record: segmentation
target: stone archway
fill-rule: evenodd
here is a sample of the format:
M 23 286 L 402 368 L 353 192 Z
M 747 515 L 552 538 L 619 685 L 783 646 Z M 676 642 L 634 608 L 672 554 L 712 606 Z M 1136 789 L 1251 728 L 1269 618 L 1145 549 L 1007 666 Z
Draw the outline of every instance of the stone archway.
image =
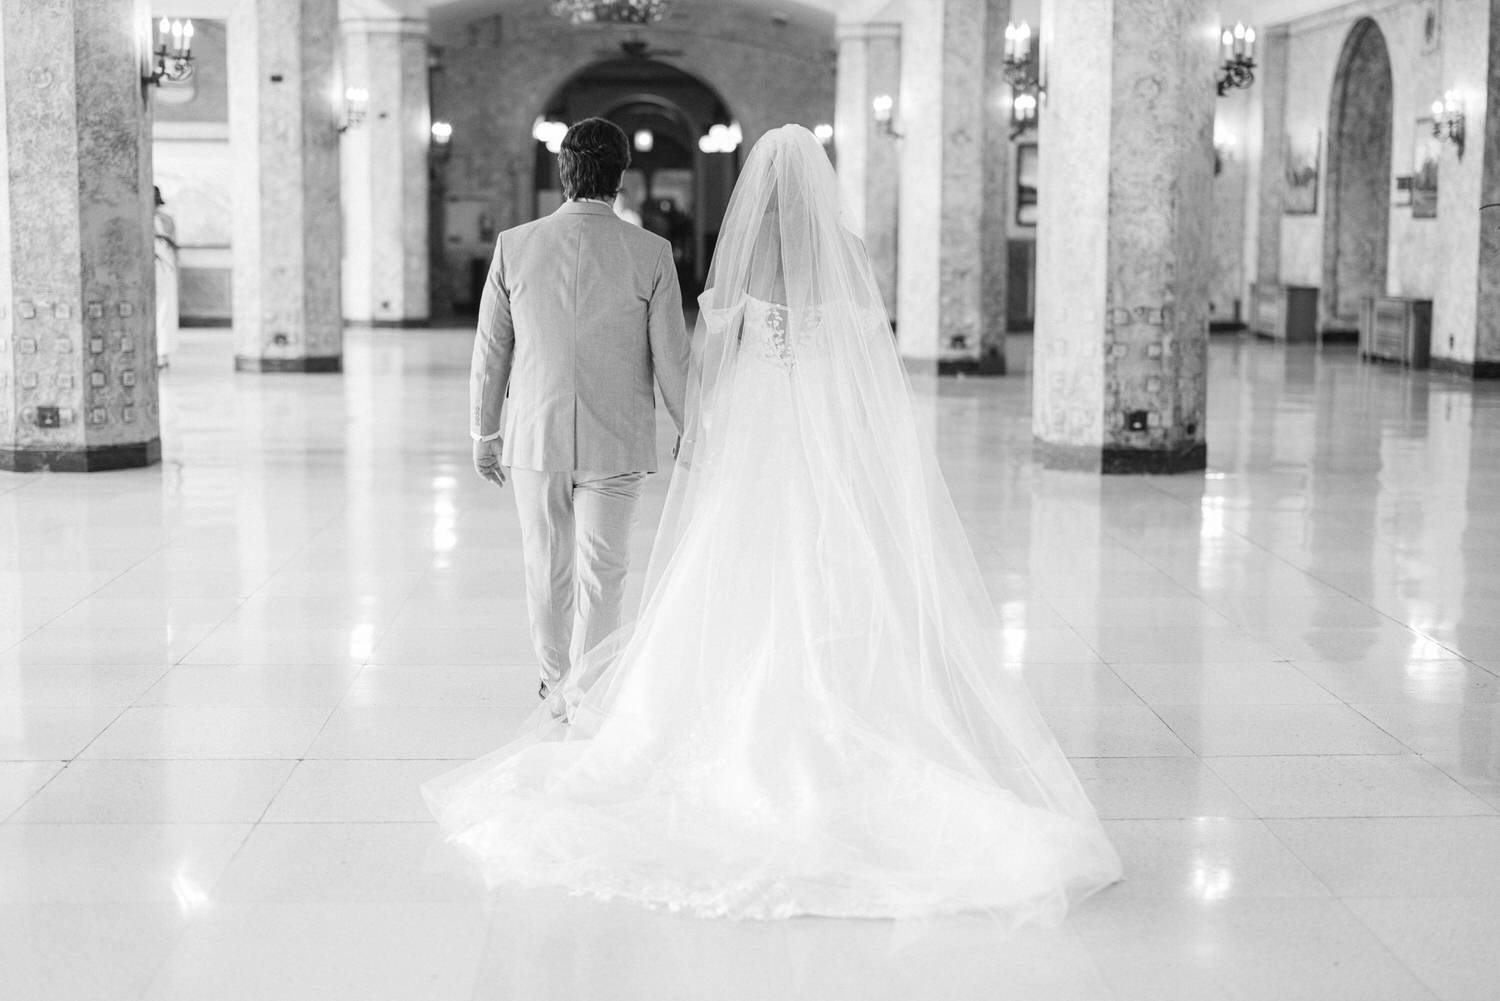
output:
M 655 58 L 606 58 L 579 69 L 559 84 L 539 109 L 544 116 L 569 122 L 588 117 L 603 117 L 622 127 L 634 141 L 642 131 L 654 137 L 648 149 L 633 142 L 632 165 L 626 176 L 627 202 L 640 213 L 642 225 L 671 241 L 684 295 L 692 298 L 701 289 L 721 218 L 737 176 L 744 147 L 727 153 L 701 151 L 699 141 L 711 127 L 738 120 L 720 92 L 698 75 Z M 555 155 L 536 142 L 533 183 L 534 215 L 544 214 L 562 200 Z
M 1383 33 L 1373 19 L 1362 18 L 1351 28 L 1342 52 L 1334 80 L 1329 111 L 1327 207 L 1325 214 L 1322 294 L 1320 298 L 1320 327 L 1324 334 L 1356 331 L 1362 299 L 1386 294 L 1392 175 L 1392 78 L 1390 60 Z

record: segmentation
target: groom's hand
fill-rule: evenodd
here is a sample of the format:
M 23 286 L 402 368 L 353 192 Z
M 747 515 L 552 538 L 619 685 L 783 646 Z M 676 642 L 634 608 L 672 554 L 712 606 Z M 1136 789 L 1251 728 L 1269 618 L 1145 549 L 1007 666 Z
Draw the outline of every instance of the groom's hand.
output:
M 498 438 L 487 441 L 473 441 L 473 459 L 475 470 L 482 478 L 503 488 L 506 482 L 506 476 L 501 464 L 502 439 Z

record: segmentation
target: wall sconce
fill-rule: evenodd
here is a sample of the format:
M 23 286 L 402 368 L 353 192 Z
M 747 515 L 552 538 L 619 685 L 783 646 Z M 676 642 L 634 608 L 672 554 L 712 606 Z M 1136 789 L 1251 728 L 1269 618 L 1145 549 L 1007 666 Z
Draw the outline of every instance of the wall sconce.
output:
M 1026 91 L 1013 92 L 1011 104 L 1011 122 L 1010 139 L 1015 140 L 1036 125 L 1038 110 L 1038 97 L 1034 92 Z
M 1033 34 L 1029 24 L 1023 21 L 1019 24 L 1009 23 L 1005 31 L 1004 75 L 1008 83 L 1017 90 L 1031 90 L 1039 85 L 1038 58 L 1032 46 Z
M 1223 61 L 1217 83 L 1217 92 L 1220 97 L 1226 96 L 1231 89 L 1250 87 L 1254 81 L 1254 47 L 1256 35 L 1253 28 L 1237 23 L 1233 29 L 1224 29 L 1221 36 L 1221 54 Z
M 1433 135 L 1441 141 L 1452 144 L 1455 148 L 1457 158 L 1462 158 L 1465 146 L 1465 114 L 1462 94 L 1457 89 L 1449 89 L 1441 99 L 1433 102 L 1432 108 L 1433 118 Z
M 356 87 L 348 87 L 344 94 L 344 107 L 342 124 L 338 127 L 338 132 L 342 134 L 361 125 L 367 116 L 369 97 L 369 93 L 367 89 Z
M 872 101 L 872 108 L 874 120 L 878 131 L 885 135 L 898 139 L 903 138 L 903 134 L 894 125 L 894 99 L 891 95 L 882 93 L 874 97 Z
M 451 150 L 451 142 L 453 130 L 450 123 L 441 120 L 432 122 L 430 128 L 431 142 L 429 148 L 429 152 L 432 158 L 440 162 L 446 161 Z
M 699 139 L 698 144 L 700 151 L 706 154 L 720 153 L 724 154 L 733 153 L 741 144 L 743 140 L 742 130 L 737 121 L 732 121 L 728 124 L 718 123 L 711 125 L 707 133 Z
M 637 129 L 633 135 L 633 147 L 636 152 L 643 153 L 650 153 L 654 148 L 654 133 L 649 129 Z
M 191 20 L 170 20 L 164 17 L 159 23 L 157 43 L 153 50 L 150 63 L 143 73 L 143 83 L 151 85 L 161 86 L 163 81 L 182 82 L 193 76 L 194 68 L 191 50 L 194 28 Z
M 544 144 L 549 152 L 555 154 L 560 151 L 562 141 L 568 130 L 567 124 L 559 120 L 539 116 L 534 122 L 532 133 L 534 140 Z
M 1033 34 L 1029 24 L 1023 21 L 1019 24 L 1009 23 L 1005 31 L 1004 76 L 1012 92 L 1010 111 L 1011 123 L 1010 138 L 1014 140 L 1036 125 L 1041 91 L 1039 54 L 1032 44 Z
M 834 136 L 834 129 L 832 125 L 828 123 L 817 123 L 812 130 L 814 135 L 823 146 L 827 147 L 832 143 Z

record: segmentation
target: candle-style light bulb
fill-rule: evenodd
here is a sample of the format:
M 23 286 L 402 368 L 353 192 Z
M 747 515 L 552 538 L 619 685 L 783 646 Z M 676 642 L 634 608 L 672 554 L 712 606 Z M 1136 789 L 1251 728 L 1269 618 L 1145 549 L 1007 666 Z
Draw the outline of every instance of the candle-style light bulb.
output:
M 1032 32 L 1027 22 L 1023 21 L 1020 25 L 1017 38 L 1020 58 L 1024 60 L 1029 56 Z
M 1256 35 L 1253 27 L 1247 27 L 1245 33 L 1246 52 L 1247 56 L 1253 56 L 1254 46 Z
M 159 33 L 163 36 L 168 36 L 171 31 L 171 23 L 169 19 L 164 16 L 160 22 L 159 27 Z
M 1444 102 L 1441 100 L 1435 100 L 1432 105 L 1431 109 L 1435 117 L 1443 115 L 1445 108 Z

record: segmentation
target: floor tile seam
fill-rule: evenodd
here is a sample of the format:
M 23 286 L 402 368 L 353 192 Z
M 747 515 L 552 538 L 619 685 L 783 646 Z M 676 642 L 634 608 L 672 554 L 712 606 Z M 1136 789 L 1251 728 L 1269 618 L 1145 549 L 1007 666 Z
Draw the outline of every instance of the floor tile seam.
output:
M 1280 834 L 1272 821 L 1292 819 L 1324 819 L 1322 818 L 1275 818 L 1256 815 L 1262 826 L 1277 844 L 1301 865 L 1314 880 L 1328 891 L 1329 898 L 1343 899 L 1331 883 L 1322 876 L 1309 860 L 1296 850 L 1295 846 Z M 1224 781 L 1221 775 L 1219 780 Z
M 360 666 L 361 670 L 356 675 L 356 680 L 372 662 L 376 652 L 395 627 L 395 622 L 400 613 L 411 600 L 426 572 L 426 568 L 422 573 L 416 574 L 389 615 L 383 617 L 383 625 L 378 634 L 372 637 L 368 654 Z M 437 560 L 434 552 L 432 562 Z
M 1394 963 L 1407 972 L 1411 978 L 1429 992 L 1433 1001 L 1443 1001 L 1444 995 L 1433 985 L 1426 980 L 1410 965 L 1394 952 L 1377 930 L 1363 919 L 1361 915 L 1350 906 L 1346 898 L 1338 897 L 1336 901 L 1337 906 L 1354 921 L 1356 926 L 1364 931 Z
M 16 815 L 20 812 L 58 777 L 67 769 L 69 761 L 60 759 L 42 759 L 37 763 L 48 762 L 60 765 L 49 778 L 18 803 L 14 809 L 5 814 L 0 816 L 0 826 L 8 825 Z
M 132 707 L 100 707 L 106 709 L 118 709 L 110 720 L 102 727 L 70 757 L 64 760 L 66 764 L 78 760 L 86 753 L 88 749 L 119 722 Z
M 1363 758 L 1375 758 L 1386 759 L 1406 757 L 1415 759 L 1439 772 L 1480 808 L 1467 812 L 1415 813 L 1321 814 L 1253 814 L 1267 820 L 1339 820 L 1362 819 L 1415 819 L 1490 818 L 1500 815 L 1500 809 L 1492 806 L 1444 770 L 1418 754 L 1356 754 L 1268 755 L 1205 755 L 1200 759 L 1226 786 L 1229 782 L 1214 766 L 1214 762 L 1221 760 L 1263 761 L 1275 758 L 1288 759 Z
M 190 931 L 206 921 L 208 910 L 200 907 L 189 911 L 189 915 L 175 934 L 170 948 L 162 950 L 160 958 L 137 998 L 142 999 L 151 997 L 157 984 L 165 974 L 171 961 L 176 957 Z M 206 899 L 213 900 L 213 892 L 219 885 L 233 863 L 240 855 L 254 830 L 254 826 L 249 824 L 239 844 L 220 869 L 212 884 L 204 889 Z
M 291 761 L 291 767 L 287 769 L 280 782 L 272 793 L 266 800 L 253 824 L 252 832 L 265 822 L 265 818 L 278 798 L 285 790 L 298 770 L 306 760 L 305 756 L 294 759 L 282 759 Z
M 1454 653 L 1455 657 L 1462 659 L 1469 659 L 1462 654 L 1411 625 L 1405 622 L 1367 600 L 1311 571 L 1304 570 L 1304 572 L 1320 583 L 1342 594 L 1347 598 L 1356 602 L 1382 618 L 1430 642 Z
M 1374 710 L 1385 707 L 1405 707 L 1413 703 L 1358 702 L 1345 704 L 1383 732 L 1408 749 L 1409 753 L 1448 776 L 1451 780 L 1457 782 L 1447 771 L 1429 760 L 1427 755 L 1413 746 L 1367 712 L 1366 708 Z M 1417 703 L 1417 705 L 1434 705 L 1467 706 L 1467 703 Z M 1492 703 L 1483 703 L 1482 705 L 1492 705 Z M 1458 783 L 1467 792 L 1467 788 Z

